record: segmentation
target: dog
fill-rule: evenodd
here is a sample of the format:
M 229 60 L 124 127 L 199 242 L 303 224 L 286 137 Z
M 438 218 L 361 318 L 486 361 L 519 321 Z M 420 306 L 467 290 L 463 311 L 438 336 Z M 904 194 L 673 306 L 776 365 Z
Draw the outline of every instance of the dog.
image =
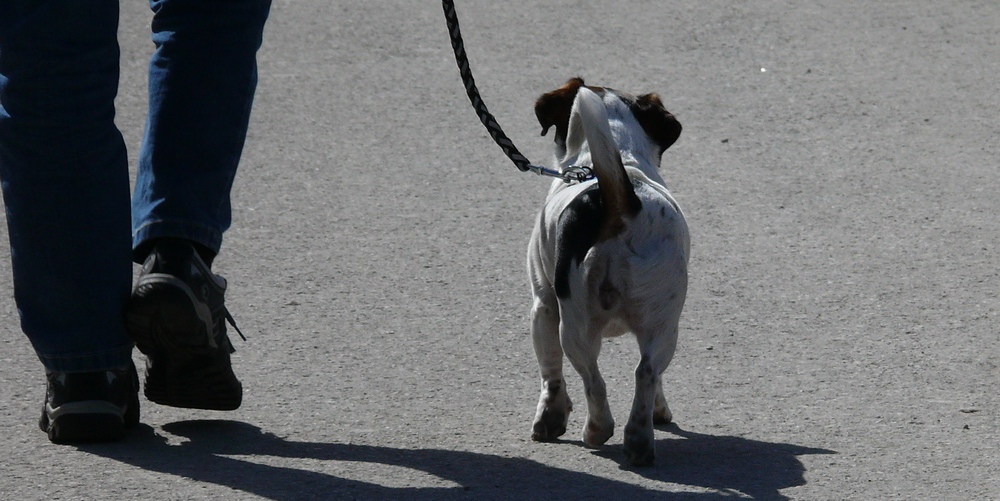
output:
M 564 354 L 583 379 L 589 414 L 582 433 L 585 445 L 600 447 L 613 435 L 615 424 L 597 362 L 603 337 L 615 337 L 631 331 L 637 338 L 641 358 L 635 370 L 635 394 L 630 415 L 624 430 L 624 451 L 629 463 L 640 466 L 654 463 L 654 424 L 667 424 L 673 419 L 662 390 L 661 375 L 673 358 L 678 336 L 678 324 L 688 288 L 687 264 L 690 248 L 688 227 L 682 212 L 658 172 L 661 154 L 678 139 L 682 127 L 654 93 L 636 96 L 606 88 L 586 86 L 581 78 L 572 78 L 561 87 L 538 98 L 534 109 L 544 134 L 555 127 L 556 163 L 562 170 L 574 165 L 591 167 L 597 179 L 573 184 L 554 179 L 529 241 L 527 265 L 532 290 L 531 333 L 541 375 L 541 394 L 532 427 L 532 440 L 551 442 L 565 433 L 572 406 L 562 370 Z

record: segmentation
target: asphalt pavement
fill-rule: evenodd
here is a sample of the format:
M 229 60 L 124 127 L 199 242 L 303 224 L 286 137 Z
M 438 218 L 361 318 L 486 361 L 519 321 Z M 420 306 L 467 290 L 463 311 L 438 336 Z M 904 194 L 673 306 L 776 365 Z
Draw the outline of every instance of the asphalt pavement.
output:
M 543 444 L 529 440 L 539 381 L 526 320 L 530 301 L 524 263 L 528 236 L 549 181 L 516 171 L 491 141 L 465 98 L 438 2 L 275 0 L 259 58 L 260 79 L 252 122 L 234 192 L 234 220 L 215 268 L 231 283 L 226 303 L 249 340 L 236 340 L 235 369 L 245 386 L 244 405 L 233 413 L 174 409 L 143 401 L 141 429 L 120 444 L 53 446 L 35 425 L 44 392 L 44 374 L 17 322 L 6 245 L 0 249 L 0 493 L 3 499 L 976 499 L 1000 499 L 998 276 L 1000 153 L 1000 4 L 993 2 L 729 1 L 457 1 L 467 48 L 483 98 L 521 151 L 535 163 L 549 163 L 552 149 L 533 116 L 533 99 L 572 77 L 634 93 L 657 92 L 685 130 L 663 159 L 663 177 L 686 214 L 692 235 L 691 280 L 676 357 L 665 373 L 665 391 L 677 423 L 656 431 L 658 461 L 652 468 L 629 468 L 620 450 L 638 352 L 629 336 L 607 341 L 600 358 L 618 428 L 606 447 L 590 450 L 580 440 L 586 411 L 580 379 L 569 371 L 568 389 L 577 406 L 563 441 Z M 117 112 L 134 167 L 145 114 L 145 63 L 151 51 L 148 8 L 142 3 L 122 3 L 122 80 Z

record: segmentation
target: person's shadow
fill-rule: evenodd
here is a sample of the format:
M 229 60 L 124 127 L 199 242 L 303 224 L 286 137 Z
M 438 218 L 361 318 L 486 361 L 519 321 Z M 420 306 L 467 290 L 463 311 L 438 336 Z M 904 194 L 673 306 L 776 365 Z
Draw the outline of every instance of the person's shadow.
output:
M 548 466 L 529 459 L 504 457 L 463 451 L 432 449 L 402 449 L 365 445 L 290 441 L 263 431 L 257 427 L 240 421 L 198 421 L 173 422 L 162 427 L 165 432 L 188 439 L 177 446 L 145 424 L 125 442 L 79 446 L 81 450 L 146 469 L 224 486 L 266 498 L 278 500 L 307 499 L 436 499 L 515 499 L 522 501 L 537 499 L 730 499 L 744 495 L 759 499 L 786 499 L 778 490 L 804 484 L 804 467 L 796 456 L 807 454 L 833 454 L 828 450 L 685 432 L 674 424 L 665 429 L 677 437 L 661 440 L 657 447 L 659 455 L 655 468 L 635 468 L 634 472 L 656 481 L 711 489 L 708 493 L 670 492 L 669 486 L 652 489 L 585 473 Z M 398 482 L 361 481 L 310 470 L 262 464 L 277 458 L 335 462 L 339 461 L 408 468 L 439 478 L 445 487 L 394 486 Z M 619 447 L 607 447 L 591 453 L 625 464 Z

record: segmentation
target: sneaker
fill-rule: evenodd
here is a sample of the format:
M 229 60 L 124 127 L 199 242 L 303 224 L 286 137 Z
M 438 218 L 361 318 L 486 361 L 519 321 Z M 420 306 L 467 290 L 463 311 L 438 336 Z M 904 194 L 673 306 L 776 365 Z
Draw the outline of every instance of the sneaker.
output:
M 213 273 L 190 243 L 180 240 L 165 240 L 157 243 L 145 262 L 126 309 L 127 328 L 138 349 L 147 356 L 147 363 L 144 392 L 149 400 L 166 406 L 215 410 L 232 410 L 241 406 L 242 386 L 232 370 L 230 354 L 235 351 L 226 332 L 226 320 L 239 331 L 224 304 L 224 294 L 227 284 L 224 278 Z
M 55 443 L 94 442 L 118 440 L 124 436 L 127 430 L 139 424 L 138 378 L 134 364 L 130 363 L 128 367 L 120 369 L 94 372 L 72 373 L 56 371 L 47 371 L 47 390 L 39 425 L 42 431 L 46 431 L 50 440 Z

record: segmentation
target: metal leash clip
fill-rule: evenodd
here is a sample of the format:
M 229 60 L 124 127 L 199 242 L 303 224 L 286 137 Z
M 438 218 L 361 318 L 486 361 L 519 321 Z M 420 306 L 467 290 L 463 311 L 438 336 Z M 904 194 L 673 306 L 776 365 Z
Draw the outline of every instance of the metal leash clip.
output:
M 591 167 L 583 166 L 569 166 L 563 173 L 562 177 L 565 183 L 578 182 L 583 182 L 594 178 L 595 175 Z
M 575 182 L 583 182 L 594 178 L 595 176 L 591 168 L 584 166 L 568 166 L 565 171 L 560 171 L 532 164 L 527 164 L 528 170 L 540 175 L 559 178 L 568 184 Z

